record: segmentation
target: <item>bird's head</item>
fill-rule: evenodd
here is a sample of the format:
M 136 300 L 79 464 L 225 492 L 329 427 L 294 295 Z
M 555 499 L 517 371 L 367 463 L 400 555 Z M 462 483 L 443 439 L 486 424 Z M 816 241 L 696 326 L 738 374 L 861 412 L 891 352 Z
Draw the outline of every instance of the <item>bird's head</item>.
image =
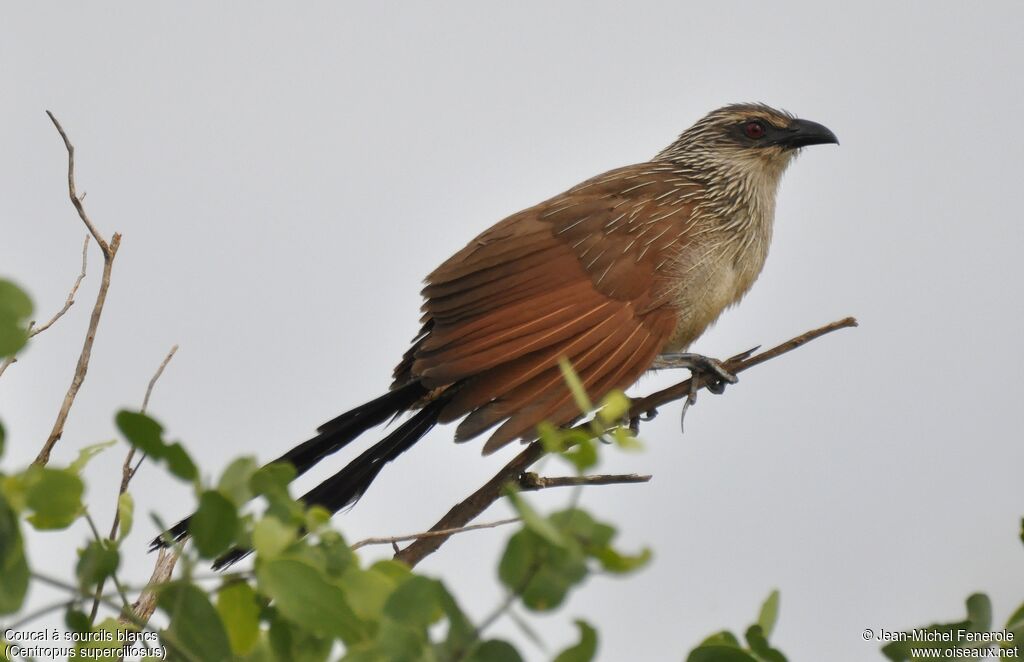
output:
M 797 118 L 790 114 L 762 104 L 733 104 L 713 111 L 689 128 L 670 146 L 660 154 L 659 158 L 675 161 L 698 170 L 723 169 L 736 173 L 743 172 L 753 175 L 766 175 L 777 180 L 799 150 L 806 146 L 831 143 L 838 144 L 838 140 L 833 132 L 819 123 Z

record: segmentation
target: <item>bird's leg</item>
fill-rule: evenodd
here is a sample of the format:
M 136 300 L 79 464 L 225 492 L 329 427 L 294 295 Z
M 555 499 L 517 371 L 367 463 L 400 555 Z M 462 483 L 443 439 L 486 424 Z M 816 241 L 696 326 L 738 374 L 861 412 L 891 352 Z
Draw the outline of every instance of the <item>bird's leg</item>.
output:
M 720 360 L 694 353 L 671 352 L 659 355 L 652 365 L 652 369 L 681 368 L 688 369 L 691 373 L 690 391 L 687 398 L 684 402 L 680 420 L 680 426 L 683 431 L 686 412 L 689 407 L 696 403 L 697 394 L 701 386 L 705 386 L 711 393 L 720 394 L 724 392 L 726 384 L 734 384 L 738 382 L 736 375 L 728 371 Z
M 689 370 L 693 377 L 690 396 L 690 404 L 694 404 L 696 399 L 695 394 L 701 385 L 705 385 L 713 393 L 719 394 L 723 392 L 726 384 L 734 384 L 738 382 L 736 375 L 728 371 L 721 360 L 694 353 L 669 352 L 659 355 L 652 364 L 652 369 L 684 368 Z
M 657 408 L 654 408 L 629 418 L 628 423 L 630 429 L 634 436 L 639 435 L 639 425 L 641 421 L 647 422 L 654 419 L 658 414 Z

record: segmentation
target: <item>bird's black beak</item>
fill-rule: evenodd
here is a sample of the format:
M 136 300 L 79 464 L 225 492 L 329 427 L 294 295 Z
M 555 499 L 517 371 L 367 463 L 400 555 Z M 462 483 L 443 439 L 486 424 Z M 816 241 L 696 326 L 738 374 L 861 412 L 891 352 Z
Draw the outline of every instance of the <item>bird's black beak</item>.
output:
M 809 120 L 797 119 L 790 122 L 789 126 L 781 131 L 781 135 L 777 138 L 776 143 L 788 149 L 794 149 L 812 145 L 825 144 L 839 144 L 838 139 L 832 131 L 823 125 Z

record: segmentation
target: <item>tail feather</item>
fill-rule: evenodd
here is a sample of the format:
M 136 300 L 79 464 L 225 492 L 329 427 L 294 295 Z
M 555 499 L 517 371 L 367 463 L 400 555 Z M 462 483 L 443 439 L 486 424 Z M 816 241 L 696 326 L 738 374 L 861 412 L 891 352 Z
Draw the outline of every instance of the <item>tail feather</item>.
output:
M 364 432 L 405 411 L 426 395 L 428 391 L 418 382 L 411 382 L 349 411 L 320 426 L 316 436 L 293 448 L 269 464 L 287 462 L 295 467 L 296 477 L 303 474 L 329 455 L 338 451 Z M 150 551 L 167 546 L 173 542 L 178 542 L 187 537 L 191 514 L 150 542 Z
M 383 439 L 366 450 L 337 473 L 324 481 L 301 497 L 307 507 L 317 505 L 324 507 L 333 514 L 340 510 L 357 502 L 365 493 L 384 466 L 410 448 L 437 424 L 440 413 L 450 398 L 442 396 L 429 404 Z M 219 570 L 231 565 L 250 554 L 252 549 L 236 548 L 216 559 L 212 568 Z
M 273 462 L 288 462 L 296 468 L 296 476 L 301 475 L 317 464 L 320 460 L 342 448 L 365 431 L 408 409 L 427 394 L 427 390 L 418 381 L 410 383 L 351 410 L 331 420 L 319 427 L 317 436 L 293 448 L 278 458 Z

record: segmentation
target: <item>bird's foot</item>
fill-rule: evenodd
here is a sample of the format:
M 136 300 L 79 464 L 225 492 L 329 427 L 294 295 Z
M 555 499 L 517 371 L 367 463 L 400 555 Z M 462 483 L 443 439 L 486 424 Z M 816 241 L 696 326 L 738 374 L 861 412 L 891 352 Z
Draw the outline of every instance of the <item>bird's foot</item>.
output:
M 657 408 L 654 408 L 632 417 L 628 421 L 628 426 L 634 436 L 639 435 L 639 425 L 641 421 L 647 422 L 654 419 L 658 414 Z
M 734 384 L 738 382 L 737 376 L 726 369 L 723 362 L 717 359 L 694 353 L 665 353 L 656 358 L 651 368 L 657 369 L 676 368 L 685 368 L 691 372 L 691 377 L 689 394 L 684 402 L 680 420 L 680 429 L 684 431 L 685 416 L 689 407 L 695 404 L 697 399 L 697 394 L 701 387 L 705 387 L 714 394 L 719 394 L 723 393 L 727 384 Z

